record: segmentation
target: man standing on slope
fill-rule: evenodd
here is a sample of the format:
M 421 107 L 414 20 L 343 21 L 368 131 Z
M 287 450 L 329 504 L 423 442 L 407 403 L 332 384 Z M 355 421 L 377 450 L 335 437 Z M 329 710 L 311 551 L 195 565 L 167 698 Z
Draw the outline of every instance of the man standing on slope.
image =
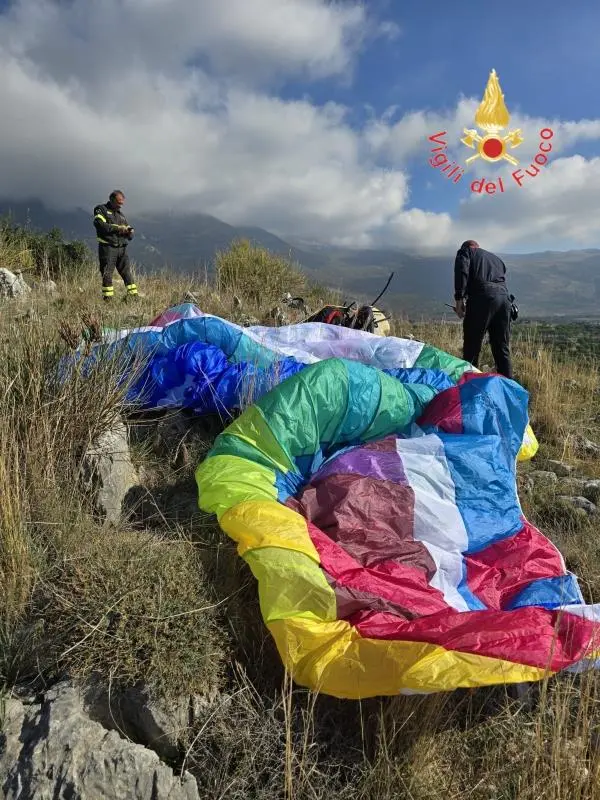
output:
M 113 275 L 116 268 L 126 287 L 128 297 L 134 297 L 138 295 L 137 287 L 132 277 L 127 249 L 128 242 L 133 238 L 134 230 L 128 223 L 121 210 L 125 200 L 124 193 L 120 190 L 115 190 L 110 195 L 108 203 L 99 205 L 94 208 L 94 216 L 93 223 L 97 234 L 100 271 L 102 276 L 102 293 L 105 301 L 111 300 L 114 296 Z
M 454 269 L 454 284 L 455 312 L 463 321 L 463 358 L 474 366 L 478 366 L 479 357 L 485 334 L 489 332 L 490 344 L 496 367 L 496 372 L 510 379 L 513 377 L 510 350 L 511 301 L 505 282 L 506 266 L 498 256 L 479 247 L 478 243 L 469 239 L 462 244 L 456 255 Z

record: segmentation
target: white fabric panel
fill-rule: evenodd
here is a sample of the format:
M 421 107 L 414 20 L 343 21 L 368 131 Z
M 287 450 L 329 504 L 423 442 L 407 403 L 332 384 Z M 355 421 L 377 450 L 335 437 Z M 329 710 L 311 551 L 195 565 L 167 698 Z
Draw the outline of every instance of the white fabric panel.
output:
M 414 521 L 414 538 L 424 544 L 431 555 L 436 566 L 436 573 L 430 583 L 443 593 L 446 603 L 459 611 L 468 611 L 470 607 L 457 589 L 463 578 L 463 562 L 462 553 L 468 546 L 467 532 L 455 499 L 455 488 L 445 454 L 443 443 L 437 435 L 432 434 L 410 439 L 397 439 L 397 451 L 401 459 L 407 479 L 415 494 Z
M 413 366 L 424 346 L 422 342 L 394 337 L 383 337 L 367 332 L 321 323 L 303 323 L 275 328 L 256 326 L 244 329 L 245 333 L 264 346 L 283 354 L 292 356 L 303 363 L 310 363 L 329 358 L 344 358 L 370 364 L 381 369 L 398 368 L 409 368 Z
M 321 323 L 303 323 L 279 327 L 253 326 L 245 328 L 222 318 L 200 312 L 196 316 L 218 319 L 265 347 L 285 356 L 292 356 L 302 363 L 309 364 L 329 358 L 343 358 L 371 365 L 380 369 L 407 368 L 413 367 L 424 346 L 422 342 L 394 337 L 384 337 L 362 331 Z M 133 333 L 154 332 L 160 333 L 163 328 L 148 326 L 138 328 L 106 332 L 103 338 L 105 342 L 113 342 Z M 166 324 L 165 328 L 180 321 L 176 320 Z
M 560 609 L 563 612 L 569 613 L 583 618 L 591 622 L 600 623 L 600 604 L 582 605 L 569 605 L 561 606 Z M 600 638 L 597 643 L 600 647 Z

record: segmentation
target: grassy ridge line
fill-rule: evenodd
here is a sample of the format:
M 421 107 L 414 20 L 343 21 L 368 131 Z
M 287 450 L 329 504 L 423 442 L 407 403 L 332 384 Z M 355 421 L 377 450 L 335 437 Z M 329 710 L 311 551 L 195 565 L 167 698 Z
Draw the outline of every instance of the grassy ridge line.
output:
M 75 375 L 70 385 L 57 392 L 47 382 L 65 348 L 59 332 L 65 321 L 76 328 L 86 316 L 104 326 L 119 328 L 144 324 L 191 291 L 204 311 L 234 318 L 233 292 L 243 299 L 246 312 L 263 317 L 283 287 L 269 276 L 272 294 L 245 287 L 242 252 L 233 251 L 235 283 L 222 278 L 220 287 L 192 277 L 186 282 L 168 276 L 137 280 L 145 296 L 135 305 L 102 306 L 96 267 L 78 272 L 76 281 L 59 279 L 59 298 L 36 293 L 25 301 L 3 304 L 0 320 L 0 583 L 7 590 L 0 614 L 0 680 L 8 691 L 17 681 L 37 688 L 64 672 L 86 679 L 93 675 L 116 686 L 143 680 L 158 695 L 186 695 L 218 688 L 218 700 L 181 735 L 187 754 L 185 764 L 195 772 L 204 796 L 231 798 L 411 798 L 427 800 L 553 797 L 566 800 L 600 797 L 594 730 L 599 687 L 596 676 L 564 676 L 543 686 L 541 706 L 532 713 L 517 712 L 500 689 L 487 692 L 352 703 L 317 697 L 288 684 L 260 618 L 254 580 L 224 536 L 205 515 L 175 521 L 164 514 L 148 531 L 127 525 L 108 531 L 97 523 L 77 487 L 76 474 L 84 448 L 118 416 L 121 396 L 107 367 L 85 382 Z M 535 339 L 525 337 L 514 346 L 517 375 L 531 393 L 532 424 L 541 441 L 540 456 L 569 458 L 592 477 L 599 474 L 597 463 L 578 454 L 573 444 L 576 432 L 598 438 L 596 403 L 599 376 L 593 364 L 561 362 Z M 588 603 L 600 596 L 599 523 L 560 504 L 551 487 L 523 498 L 525 514 L 555 541 L 581 579 Z M 177 497 L 190 483 L 203 443 L 184 467 L 173 464 L 164 450 L 135 454 L 156 493 L 168 486 Z M 460 355 L 460 327 L 393 320 L 394 330 Z M 495 701 L 500 712 L 484 721 L 477 715 L 481 706 Z M 273 262 L 260 255 L 255 262 L 273 270 Z M 491 363 L 487 348 L 482 363 Z

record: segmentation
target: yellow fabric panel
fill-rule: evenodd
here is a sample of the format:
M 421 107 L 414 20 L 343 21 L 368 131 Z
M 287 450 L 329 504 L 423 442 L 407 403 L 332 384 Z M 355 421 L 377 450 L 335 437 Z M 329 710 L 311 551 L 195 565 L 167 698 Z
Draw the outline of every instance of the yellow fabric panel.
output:
M 258 406 L 254 405 L 246 409 L 241 417 L 237 419 L 227 427 L 226 434 L 235 436 L 249 444 L 267 456 L 280 471 L 284 473 L 297 471 L 289 457 L 275 437 Z
M 337 616 L 337 606 L 335 594 L 319 566 L 309 557 L 303 553 L 278 547 L 264 547 L 260 549 L 246 552 L 244 557 L 258 581 L 261 612 L 265 622 L 296 616 L 329 621 L 335 620 Z
M 237 504 L 257 499 L 277 501 L 277 490 L 274 485 L 276 472 L 266 467 L 249 461 L 238 456 L 226 455 L 215 455 L 201 462 L 195 473 L 201 507 L 207 512 L 216 514 L 220 523 L 223 513 Z
M 346 621 L 318 622 L 303 617 L 269 622 L 268 627 L 275 640 L 280 656 L 296 682 L 313 690 L 344 699 L 360 699 L 373 696 L 396 695 L 405 690 L 417 692 L 451 691 L 461 687 L 478 687 L 499 684 L 537 681 L 552 673 L 500 659 L 447 650 L 440 646 L 420 642 L 379 640 L 363 638 Z
M 221 527 L 234 541 L 238 542 L 238 553 L 243 556 L 248 550 L 266 547 L 278 547 L 303 553 L 313 559 L 316 564 L 320 564 L 319 555 L 308 533 L 307 524 L 303 517 L 291 509 L 275 501 L 248 500 L 226 511 L 220 520 Z
M 104 216 L 100 214 L 96 214 L 94 218 L 95 219 L 99 219 L 105 223 L 107 222 L 106 218 Z
M 523 443 L 519 451 L 517 458 L 518 461 L 523 461 L 531 459 L 537 453 L 539 446 L 537 439 L 530 425 L 528 423 L 524 436 Z

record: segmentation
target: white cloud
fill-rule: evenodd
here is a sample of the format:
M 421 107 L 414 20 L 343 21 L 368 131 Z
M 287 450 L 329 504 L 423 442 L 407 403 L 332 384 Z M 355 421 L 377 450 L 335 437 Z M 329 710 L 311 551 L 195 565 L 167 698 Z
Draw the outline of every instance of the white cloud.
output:
M 380 234 L 387 240 L 390 233 L 397 236 L 404 246 L 432 252 L 448 251 L 466 238 L 475 238 L 493 249 L 563 247 L 565 242 L 574 247 L 598 246 L 600 242 L 600 197 L 596 191 L 600 175 L 600 158 L 586 158 L 571 151 L 580 143 L 600 140 L 600 120 L 565 121 L 530 117 L 519 113 L 511 115 L 509 129 L 521 129 L 525 140 L 520 146 L 508 152 L 518 159 L 518 165 L 502 162 L 493 164 L 477 159 L 467 166 L 460 184 L 462 196 L 466 188 L 469 197 L 462 200 L 458 213 L 452 219 L 446 214 L 428 214 L 415 210 L 405 211 Z M 479 99 L 461 98 L 454 109 L 443 113 L 418 110 L 392 123 L 393 114 L 387 113 L 380 119 L 369 123 L 365 135 L 373 149 L 397 164 L 419 159 L 426 164 L 436 143 L 428 138 L 443 131 L 443 140 L 448 144 L 446 156 L 464 166 L 466 157 L 475 153 L 461 143 L 465 128 L 475 128 L 474 117 Z M 472 180 L 484 178 L 497 184 L 502 177 L 505 192 L 492 195 L 469 193 Z M 545 165 L 536 165 L 534 161 L 542 141 L 546 150 L 549 142 L 552 147 Z M 446 180 L 432 168 L 432 180 L 437 179 L 436 186 Z M 554 133 L 549 139 L 541 137 L 540 132 L 548 128 Z M 517 170 L 521 186 L 512 174 Z
M 401 37 L 402 31 L 399 25 L 392 21 L 387 20 L 380 23 L 377 30 L 378 35 L 391 41 L 394 41 Z
M 448 143 L 448 151 L 452 157 L 462 162 L 476 151 L 469 152 L 461 142 L 465 129 L 476 129 L 474 118 L 480 98 L 460 98 L 455 107 L 443 113 L 421 110 L 408 113 L 396 122 L 392 122 L 392 108 L 385 112 L 379 120 L 371 120 L 366 129 L 365 134 L 373 149 L 401 164 L 411 157 L 421 156 L 425 159 L 429 150 L 437 145 L 428 138 L 445 132 L 443 139 Z M 525 141 L 517 148 L 508 150 L 523 164 L 528 165 L 536 154 L 541 140 L 540 133 L 545 127 L 553 131 L 552 144 L 553 157 L 566 151 L 582 141 L 600 140 L 600 120 L 565 121 L 528 116 L 520 113 L 512 113 L 507 131 L 502 131 L 502 135 L 519 128 Z M 482 161 L 474 162 L 475 168 L 469 172 L 476 172 Z
M 306 101 L 284 101 L 260 88 L 261 70 L 270 59 L 274 70 L 343 73 L 353 60 L 353 35 L 363 22 L 364 9 L 354 4 L 334 5 L 316 0 L 231 0 L 227 5 L 217 2 L 132 0 L 125 5 L 109 0 L 97 5 L 78 0 L 68 7 L 39 0 L 18 4 L 7 19 L 0 18 L 0 105 L 11 112 L 4 122 L 0 153 L 4 193 L 19 199 L 34 195 L 65 208 L 75 203 L 90 207 L 114 185 L 125 186 L 132 214 L 172 207 L 207 211 L 234 223 L 252 223 L 334 241 L 362 241 L 371 229 L 380 227 L 403 208 L 408 195 L 404 172 L 379 169 L 366 158 L 363 139 L 345 121 L 346 110 L 333 104 L 317 107 Z M 185 63 L 199 50 L 218 67 L 218 77 L 202 69 L 188 70 Z M 260 67 L 250 83 L 247 73 L 238 80 L 241 63 Z
M 558 158 L 579 141 L 600 139 L 600 121 L 562 122 L 514 117 L 510 127 L 522 126 L 526 139 L 517 156 L 526 166 L 537 150 L 536 130 L 549 124 L 555 131 L 555 158 L 535 183 L 501 197 L 474 197 L 462 204 L 457 218 L 411 207 L 407 171 L 410 159 L 427 159 L 428 136 L 444 129 L 461 159 L 466 155 L 460 140 L 463 127 L 470 127 L 479 99 L 463 98 L 448 112 L 417 111 L 398 120 L 393 107 L 358 131 L 349 125 L 346 109 L 332 103 L 319 107 L 306 100 L 282 100 L 275 91 L 285 77 L 348 80 L 363 43 L 377 37 L 399 37 L 396 25 L 371 19 L 359 2 L 330 3 L 326 0 L 105 0 L 100 4 L 85 1 L 19 0 L 0 19 L 0 106 L 3 110 L 0 162 L 3 194 L 19 200 L 36 196 L 60 209 L 78 205 L 90 208 L 116 186 L 125 188 L 131 215 L 171 208 L 211 213 L 233 223 L 261 225 L 279 233 L 355 246 L 388 245 L 437 250 L 454 248 L 457 240 L 474 236 L 496 248 L 523 241 L 533 232 L 547 237 L 563 227 L 584 243 L 599 211 L 593 188 L 600 174 L 596 161 Z M 431 170 L 432 193 L 440 176 Z
M 62 4 L 51 0 L 18 0 L 2 26 L 0 41 L 18 53 L 40 63 L 51 76 L 61 79 L 72 74 L 101 83 L 101 70 L 115 76 L 135 67 L 174 74 L 196 57 L 202 57 L 222 75 L 233 74 L 239 79 L 267 75 L 274 70 L 287 74 L 306 73 L 313 77 L 336 75 L 348 69 L 355 51 L 364 37 L 366 16 L 363 6 L 354 2 L 334 5 L 320 0 L 162 0 L 106 0 L 96 3 L 77 0 Z
M 489 242 L 491 247 L 511 249 L 535 247 L 536 242 L 545 242 L 543 250 L 559 246 L 561 242 L 569 241 L 575 246 L 583 247 L 598 246 L 600 203 L 597 190 L 600 179 L 600 157 L 585 159 L 580 154 L 555 160 L 541 169 L 540 174 L 523 182 L 522 188 L 512 187 L 511 195 L 471 198 L 462 206 L 457 227 L 469 238 L 475 234 Z

